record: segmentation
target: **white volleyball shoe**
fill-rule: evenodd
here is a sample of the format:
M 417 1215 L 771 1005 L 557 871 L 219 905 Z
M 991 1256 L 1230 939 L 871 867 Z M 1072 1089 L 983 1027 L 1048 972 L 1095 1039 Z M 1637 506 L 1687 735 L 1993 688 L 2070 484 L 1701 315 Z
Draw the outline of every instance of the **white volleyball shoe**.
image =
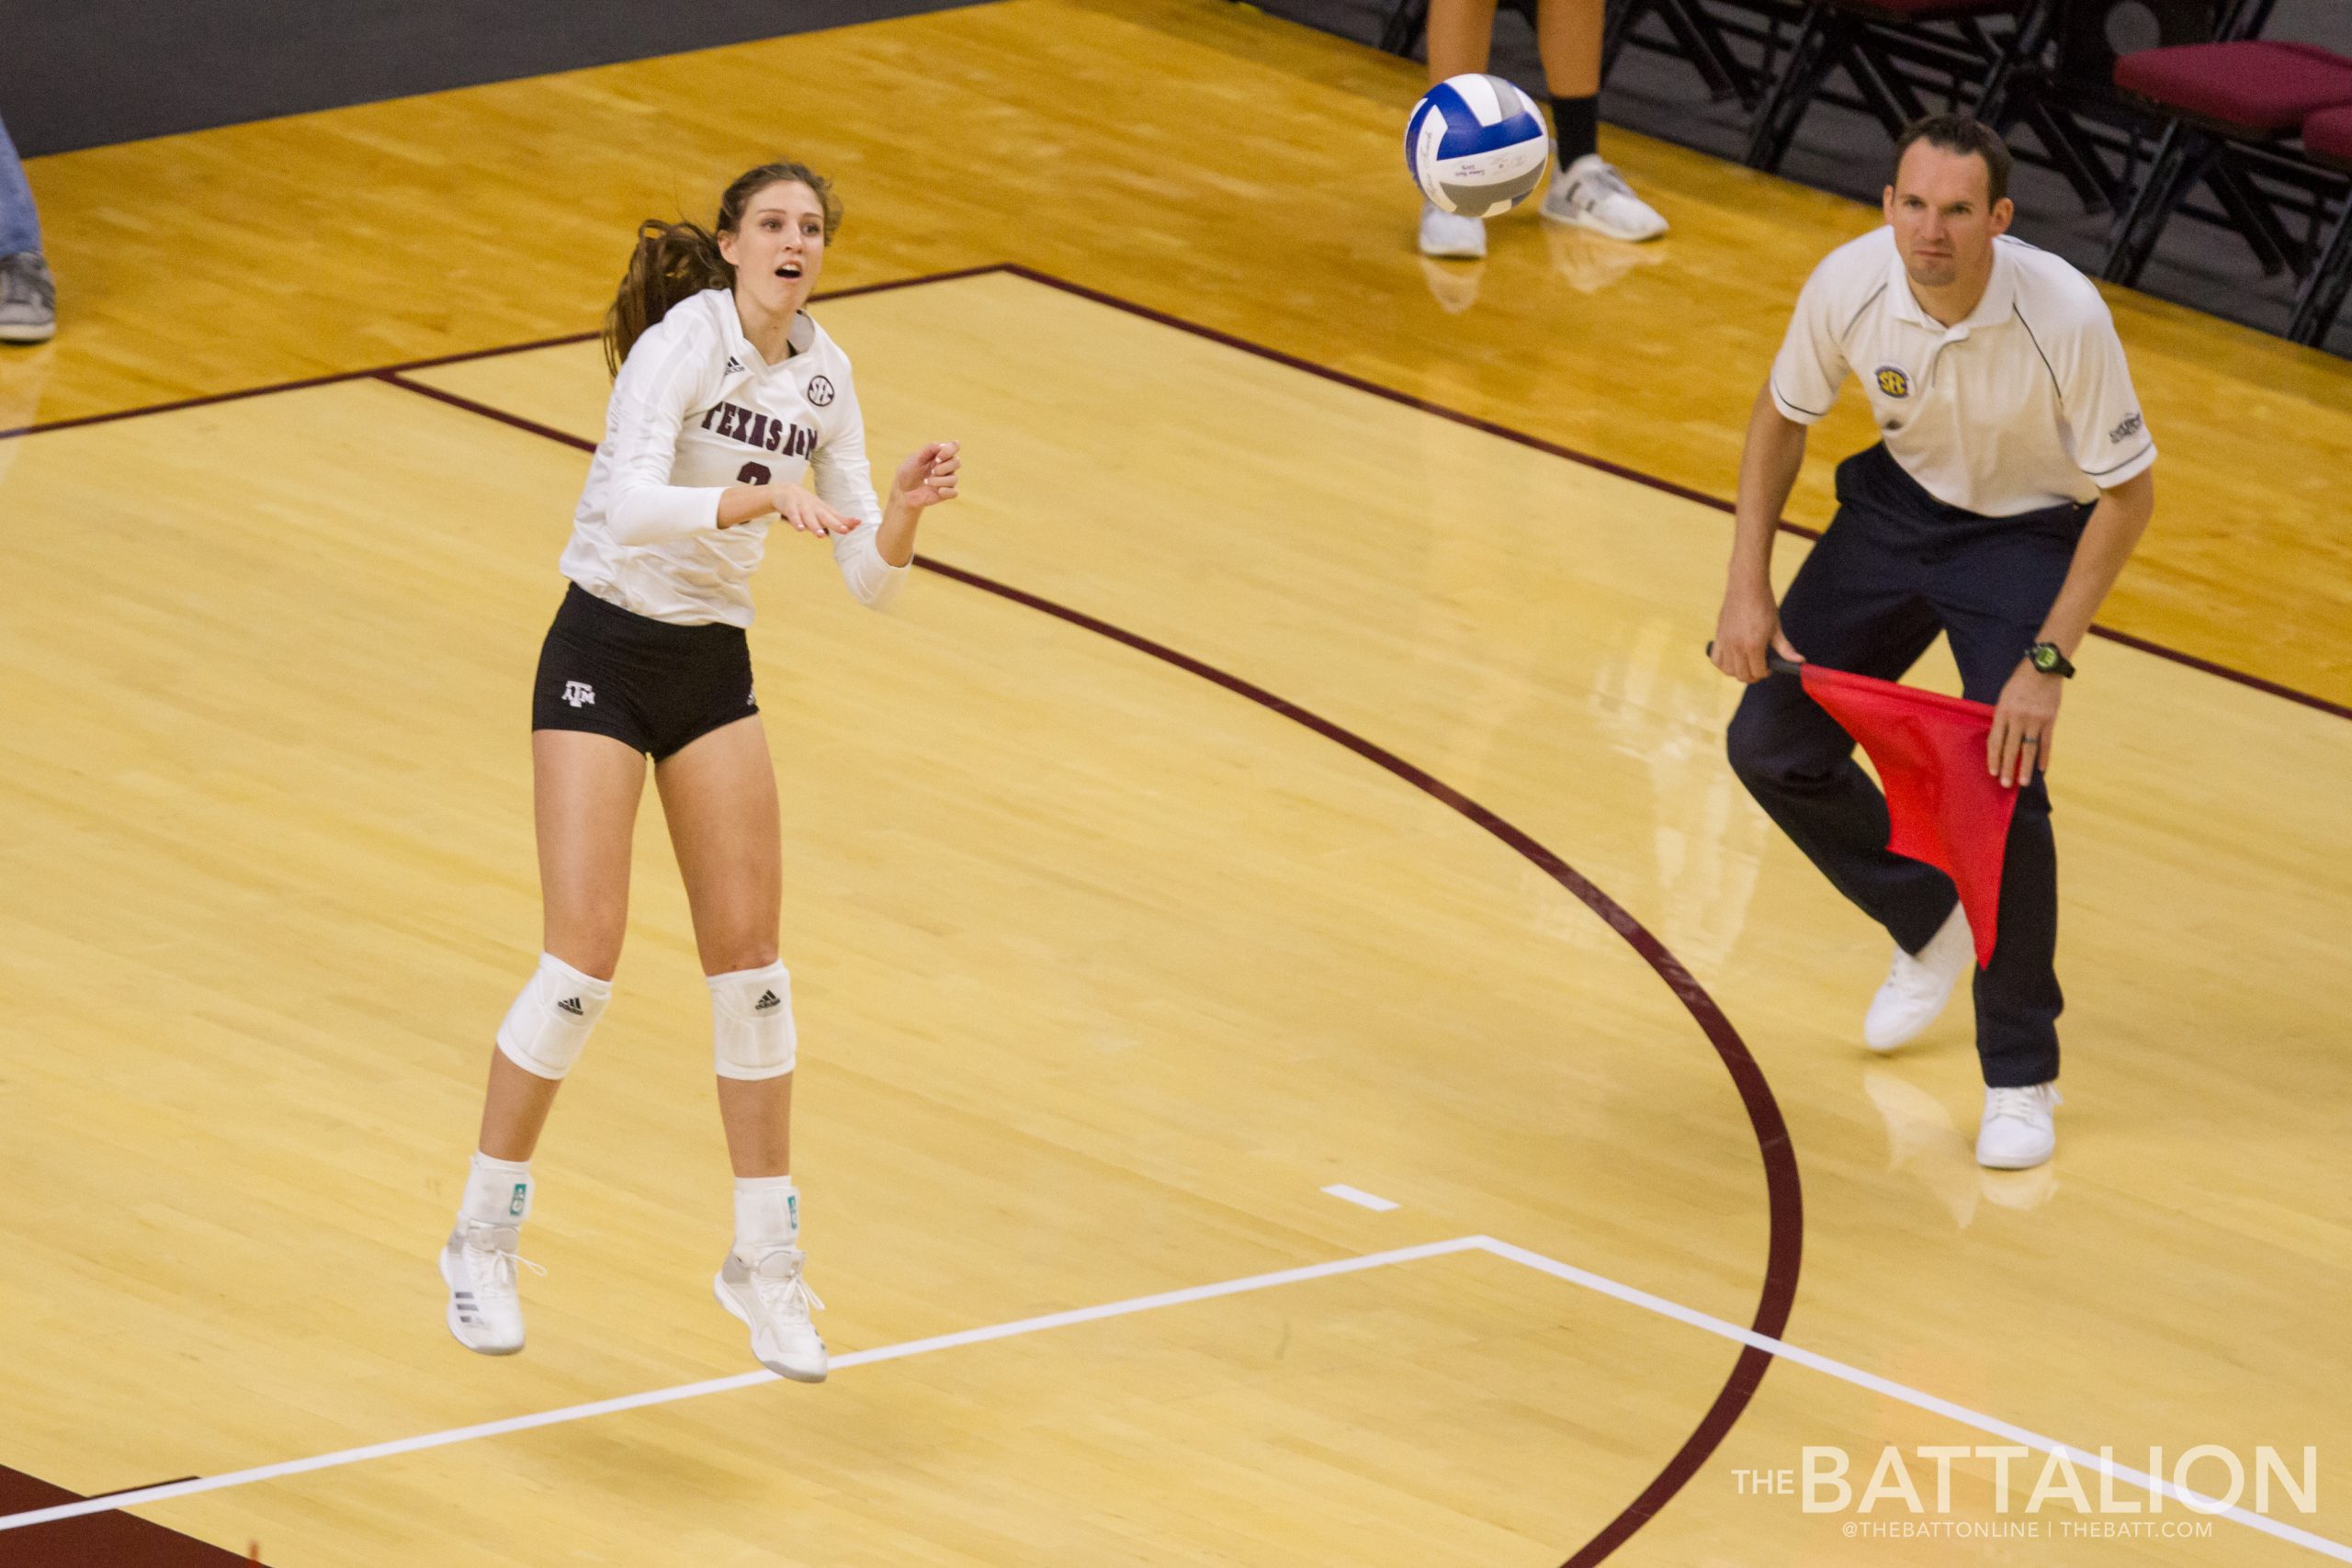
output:
M 828 1371 L 828 1353 L 811 1321 L 811 1312 L 824 1306 L 802 1277 L 806 1256 L 797 1246 L 769 1247 L 748 1264 L 730 1248 L 713 1283 L 714 1294 L 723 1307 L 750 1328 L 753 1354 L 763 1366 L 783 1377 L 804 1382 L 824 1382 Z
M 1551 220 L 1587 229 L 1618 241 L 1641 242 L 1662 236 L 1669 227 L 1666 219 L 1635 194 L 1618 170 L 1595 152 L 1579 157 L 1554 177 L 1540 208 L 1543 216 Z
M 1458 213 L 1448 212 L 1426 199 L 1419 229 L 1419 246 L 1422 255 L 1442 259 L 1482 259 L 1487 254 L 1486 226 L 1482 220 Z
M 519 1256 L 519 1226 L 480 1224 L 460 1219 L 439 1255 L 439 1271 L 450 1293 L 446 1318 L 451 1334 L 468 1348 L 485 1355 L 501 1356 L 515 1354 L 525 1347 L 525 1330 L 517 1287 L 519 1267 L 544 1274 L 546 1269 Z
M 1976 1145 L 1977 1164 L 1991 1169 L 2019 1170 L 2039 1167 L 2052 1158 L 2055 1145 L 2053 1110 L 2063 1100 L 2053 1082 L 2021 1088 L 1988 1088 Z
M 1964 913 L 1957 903 L 1945 922 L 1916 957 L 1896 946 L 1888 976 L 1870 1003 L 1863 1024 L 1864 1043 L 1874 1052 L 1888 1053 L 1916 1038 L 1942 1012 L 1959 979 L 1973 967 L 1974 946 Z

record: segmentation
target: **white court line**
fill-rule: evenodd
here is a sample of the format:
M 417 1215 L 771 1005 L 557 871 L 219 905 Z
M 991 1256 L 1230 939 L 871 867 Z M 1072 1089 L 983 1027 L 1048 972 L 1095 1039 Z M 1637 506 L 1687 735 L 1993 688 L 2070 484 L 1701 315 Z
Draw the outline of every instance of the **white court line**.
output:
M 1756 1348 L 2045 1454 L 2064 1453 L 2069 1461 L 2184 1503 L 2205 1516 L 2227 1518 L 2338 1561 L 2352 1562 L 2352 1547 L 2219 1500 L 1994 1417 L 1696 1311 L 1537 1253 L 1487 1237 L 1475 1238 L 1480 1249 L 1717 1336 Z
M 1380 1252 L 916 1340 L 839 1357 L 831 1365 L 843 1369 L 1078 1324 L 1464 1251 L 1482 1251 L 1741 1345 L 1752 1348 L 2045 1454 L 2064 1453 L 2071 1462 L 2184 1503 L 2202 1516 L 2229 1519 L 2336 1561 L 2352 1562 L 2352 1547 L 2195 1492 L 2082 1450 L 1530 1250 L 1486 1236 L 1471 1236 Z M 778 1381 L 763 1371 L 472 1426 L 242 1471 L 117 1494 L 0 1517 L 0 1531 L 277 1478 Z
M 775 1373 L 763 1371 L 566 1407 L 238 1471 L 139 1489 L 0 1517 L 0 1531 L 124 1508 L 610 1414 L 667 1404 L 779 1381 Z M 1483 1237 L 1460 1237 L 1053 1314 L 846 1354 L 831 1359 L 835 1371 L 1211 1299 L 1482 1247 Z
M 1319 1189 L 1323 1193 L 1375 1212 L 1390 1212 L 1401 1207 L 1396 1202 L 1347 1184 L 1332 1184 Z

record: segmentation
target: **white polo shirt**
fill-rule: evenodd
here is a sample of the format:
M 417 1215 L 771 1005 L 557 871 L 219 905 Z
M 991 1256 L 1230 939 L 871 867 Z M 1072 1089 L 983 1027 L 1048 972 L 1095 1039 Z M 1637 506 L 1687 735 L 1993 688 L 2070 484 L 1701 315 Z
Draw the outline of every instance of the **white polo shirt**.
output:
M 2064 260 L 2005 235 L 1995 242 L 1993 268 L 1984 298 L 1968 318 L 1948 329 L 1925 313 L 1914 297 L 1889 226 L 1839 246 L 1819 264 L 1802 292 L 1770 380 L 1775 404 L 1786 418 L 1809 426 L 1828 413 L 1849 370 L 1859 375 L 1883 443 L 1902 468 L 1938 500 L 1984 515 L 2007 516 L 2068 502 L 2087 502 L 2150 468 L 2157 452 L 2141 412 L 2111 315 L 2092 283 Z
M 859 407 L 847 356 L 812 318 L 802 312 L 789 329 L 789 355 L 769 366 L 745 337 L 731 292 L 710 288 L 679 302 L 633 344 L 609 397 L 605 434 L 596 450 L 560 563 L 562 573 L 594 594 L 639 615 L 669 623 L 751 625 L 754 612 L 748 581 L 763 558 L 771 518 L 721 529 L 716 521 L 719 498 L 729 486 L 807 480 L 826 504 L 862 525 L 831 540 L 835 560 L 851 592 L 866 604 L 886 608 L 910 570 L 884 561 L 876 546 L 882 513 L 872 488 Z

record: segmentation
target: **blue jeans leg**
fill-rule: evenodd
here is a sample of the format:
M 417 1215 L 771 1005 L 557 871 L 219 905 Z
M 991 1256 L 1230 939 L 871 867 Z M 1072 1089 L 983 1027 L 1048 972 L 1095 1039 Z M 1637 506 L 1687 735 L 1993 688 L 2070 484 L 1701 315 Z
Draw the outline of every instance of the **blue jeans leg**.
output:
M 16 150 L 6 130 L 5 124 L 0 124 L 0 256 L 41 250 L 40 233 L 33 197 Z

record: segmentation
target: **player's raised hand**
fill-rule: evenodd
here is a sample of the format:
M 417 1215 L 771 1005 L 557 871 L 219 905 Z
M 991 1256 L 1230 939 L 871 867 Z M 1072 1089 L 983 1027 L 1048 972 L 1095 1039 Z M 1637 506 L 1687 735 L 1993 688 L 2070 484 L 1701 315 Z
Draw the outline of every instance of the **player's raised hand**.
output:
M 790 481 L 778 479 L 769 485 L 769 498 L 780 519 L 793 527 L 820 537 L 850 533 L 859 526 L 860 520 L 843 516 L 810 491 Z
M 960 464 L 960 443 L 930 443 L 907 458 L 897 471 L 893 491 L 907 505 L 919 510 L 956 499 Z

